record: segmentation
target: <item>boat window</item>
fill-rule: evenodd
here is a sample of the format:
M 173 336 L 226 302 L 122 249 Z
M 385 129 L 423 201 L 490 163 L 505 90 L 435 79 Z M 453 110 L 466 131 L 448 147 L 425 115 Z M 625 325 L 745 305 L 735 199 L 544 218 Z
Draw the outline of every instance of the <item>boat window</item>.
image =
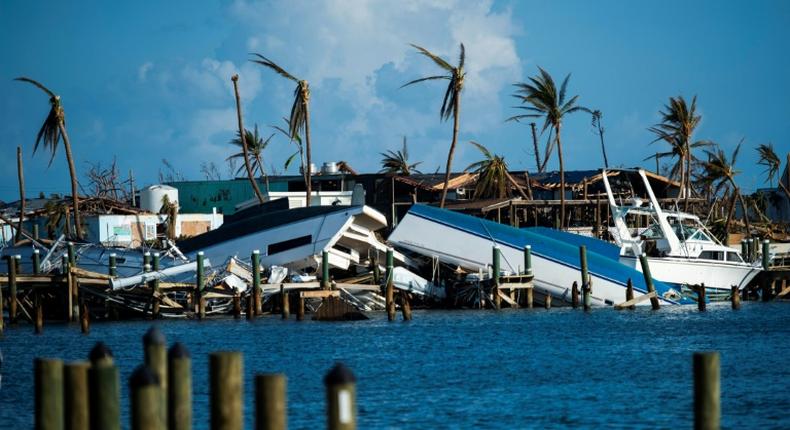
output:
M 727 255 L 727 261 L 730 262 L 742 262 L 742 260 L 738 254 L 734 252 L 728 252 Z
M 282 252 L 305 245 L 312 244 L 312 235 L 307 235 L 275 243 L 268 245 L 268 255 L 271 255 Z
M 691 238 L 691 240 L 704 241 L 708 242 L 712 242 L 712 240 L 704 233 L 700 230 L 698 230 Z
M 702 259 L 713 260 L 723 261 L 724 259 L 724 252 L 722 251 L 702 251 L 699 256 L 698 258 Z
M 692 227 L 680 224 L 673 224 L 672 227 L 677 237 L 681 240 L 686 240 L 692 237 L 698 230 Z
M 645 239 L 661 239 L 664 237 L 661 230 L 659 225 L 653 225 L 641 232 L 640 236 Z

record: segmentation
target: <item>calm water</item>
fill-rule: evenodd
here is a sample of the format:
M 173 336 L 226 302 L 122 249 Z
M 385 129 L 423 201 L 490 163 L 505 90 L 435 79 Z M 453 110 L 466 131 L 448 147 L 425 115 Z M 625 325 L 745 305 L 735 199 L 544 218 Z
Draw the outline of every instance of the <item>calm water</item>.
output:
M 790 352 L 790 303 L 746 303 L 737 313 L 722 305 L 711 305 L 704 315 L 692 307 L 665 308 L 656 314 L 647 309 L 630 312 L 596 310 L 589 314 L 569 309 L 493 311 L 415 312 L 412 323 L 387 323 L 385 314 L 374 314 L 371 321 L 336 323 L 282 321 L 274 315 L 253 321 L 165 321 L 158 324 L 170 342 L 182 341 L 193 353 L 195 428 L 208 427 L 207 352 L 218 350 L 240 350 L 244 352 L 246 426 L 252 427 L 252 375 L 257 372 L 283 371 L 288 375 L 289 428 L 323 428 L 325 403 L 322 377 L 337 359 L 347 364 L 358 376 L 359 428 L 539 428 L 552 427 L 689 428 L 693 422 L 691 352 L 716 349 L 722 353 L 722 409 L 725 428 L 789 428 L 790 420 L 784 407 L 790 384 L 790 370 L 785 362 Z M 141 337 L 151 324 L 145 322 L 95 324 L 89 337 L 80 335 L 78 325 L 47 325 L 42 336 L 34 336 L 29 325 L 8 329 L 0 343 L 5 360 L 0 398 L 0 428 L 31 428 L 33 420 L 33 357 L 60 357 L 68 360 L 83 359 L 96 341 L 102 340 L 111 347 L 121 368 L 122 409 L 128 411 L 127 380 L 134 367 L 142 360 Z M 128 417 L 123 415 L 123 425 L 128 428 Z

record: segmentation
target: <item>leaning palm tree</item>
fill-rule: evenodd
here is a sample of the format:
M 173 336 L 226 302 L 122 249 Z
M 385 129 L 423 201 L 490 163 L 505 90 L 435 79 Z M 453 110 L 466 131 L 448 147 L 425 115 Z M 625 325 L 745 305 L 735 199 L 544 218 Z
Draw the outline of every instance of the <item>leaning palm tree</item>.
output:
M 60 96 L 56 95 L 50 90 L 42 84 L 32 79 L 25 77 L 21 77 L 14 79 L 16 80 L 29 83 L 37 87 L 46 93 L 50 97 L 49 101 L 51 108 L 37 135 L 33 152 L 35 153 L 40 143 L 51 152 L 51 157 L 49 163 L 50 167 L 55 157 L 59 142 L 62 140 L 68 165 L 71 180 L 72 202 L 74 215 L 75 229 L 75 236 L 78 240 L 82 238 L 82 226 L 79 208 L 78 184 L 76 171 L 71 149 L 70 141 L 66 130 L 65 121 L 65 115 Z
M 461 93 L 463 89 L 465 74 L 464 66 L 465 60 L 465 47 L 461 42 L 460 51 L 459 62 L 457 66 L 453 66 L 440 57 L 417 45 L 411 44 L 421 54 L 429 58 L 447 74 L 424 77 L 413 80 L 401 86 L 401 88 L 424 81 L 435 80 L 449 80 L 440 111 L 440 119 L 446 121 L 452 116 L 453 118 L 453 132 L 451 144 L 448 154 L 444 181 L 440 203 L 440 207 L 444 207 L 449 184 L 452 162 L 457 141 L 459 126 L 460 103 Z
M 522 188 L 509 173 L 507 164 L 503 156 L 496 155 L 492 153 L 485 146 L 473 141 L 468 142 L 474 146 L 483 154 L 483 159 L 468 165 L 465 171 L 473 171 L 477 176 L 477 181 L 474 193 L 474 198 L 504 198 L 509 196 L 511 186 L 517 189 L 524 199 L 528 199 Z
M 241 141 L 243 156 L 244 166 L 253 191 L 261 205 L 265 200 L 256 182 L 250 162 L 249 155 L 248 145 L 246 141 L 246 133 L 242 133 L 245 129 L 243 125 L 243 118 L 240 97 L 238 87 L 238 74 L 234 74 L 231 78 L 234 88 L 234 93 L 235 97 L 238 127 L 238 135 Z
M 409 157 L 406 137 L 404 136 L 401 150 L 395 151 L 389 150 L 384 153 L 379 153 L 383 157 L 381 162 L 383 167 L 379 173 L 395 174 L 404 176 L 408 176 L 412 173 L 422 173 L 416 168 L 421 162 L 410 164 L 408 159 Z
M 592 127 L 596 129 L 599 135 L 605 168 L 608 169 L 608 159 L 606 153 L 604 141 L 604 134 L 605 130 L 602 124 L 602 112 L 599 110 L 592 110 Z
M 729 159 L 721 148 L 718 148 L 714 151 L 705 151 L 709 159 L 704 164 L 703 182 L 708 183 L 715 186 L 716 191 L 721 190 L 726 184 L 731 187 L 733 194 L 731 203 L 725 223 L 724 229 L 725 237 L 729 232 L 729 228 L 734 210 L 734 205 L 736 197 L 740 201 L 744 214 L 743 218 L 746 228 L 747 235 L 750 231 L 750 227 L 747 212 L 747 207 L 734 178 L 740 171 L 735 170 L 735 165 L 742 141 L 736 147 Z
M 294 93 L 294 99 L 288 123 L 289 127 L 289 136 L 301 135 L 303 131 L 305 138 L 305 149 L 306 159 L 304 164 L 304 168 L 306 180 L 306 206 L 310 207 L 311 201 L 311 179 L 312 175 L 311 168 L 311 151 L 310 128 L 309 106 L 310 92 L 308 81 L 298 79 L 278 65 L 265 57 L 257 53 L 253 54 L 258 58 L 251 61 L 270 69 L 282 76 L 297 83 Z
M 760 157 L 758 163 L 766 167 L 765 172 L 769 182 L 772 186 L 773 179 L 778 172 L 781 165 L 781 162 L 778 156 L 775 152 L 772 143 L 762 144 L 756 147 Z M 790 199 L 790 191 L 780 178 L 778 182 L 779 186 Z
M 566 92 L 570 74 L 565 77 L 558 92 L 552 76 L 539 66 L 539 74 L 529 78 L 529 82 L 516 83 L 517 90 L 515 96 L 528 106 L 519 106 L 530 113 L 514 116 L 514 120 L 525 118 L 544 118 L 542 133 L 551 127 L 549 139 L 544 157 L 544 165 L 549 159 L 553 146 L 557 147 L 560 172 L 561 228 L 565 228 L 566 223 L 565 214 L 565 187 L 564 164 L 561 141 L 562 122 L 566 115 L 580 111 L 591 113 L 588 108 L 577 105 L 578 95 L 572 97 L 566 101 Z M 550 137 L 553 130 L 553 139 Z
M 681 160 L 680 172 L 681 192 L 684 198 L 684 208 L 688 211 L 688 201 L 691 190 L 691 176 L 692 150 L 695 146 L 692 142 L 693 133 L 701 120 L 701 115 L 696 114 L 696 96 L 693 97 L 690 106 L 682 96 L 670 97 L 669 102 L 660 113 L 662 118 L 660 123 L 656 124 L 648 129 L 657 136 L 652 142 L 664 141 L 680 144 L 681 150 L 680 154 Z
M 231 144 L 239 147 L 243 150 L 230 156 L 225 160 L 236 159 L 243 159 L 245 155 L 243 149 L 243 143 L 247 144 L 247 155 L 252 171 L 258 170 L 264 182 L 265 187 L 267 194 L 270 190 L 269 181 L 265 168 L 263 157 L 263 153 L 274 136 L 274 133 L 264 140 L 260 134 L 256 123 L 253 130 L 245 129 L 245 142 L 242 142 L 241 136 L 238 130 L 236 137 L 230 141 Z M 246 167 L 241 165 L 236 172 L 237 175 Z
M 669 167 L 667 176 L 673 179 L 678 179 L 682 189 L 686 177 L 680 178 L 681 172 L 686 176 L 685 166 L 687 149 L 680 139 L 673 136 L 666 136 L 663 140 L 670 147 L 668 151 L 660 152 L 645 158 L 644 161 L 652 159 L 656 159 L 657 165 L 659 160 L 667 158 L 674 159 L 674 163 Z M 713 143 L 709 141 L 698 141 L 689 145 L 689 149 L 694 149 L 708 147 Z M 703 165 L 702 161 L 694 155 L 692 151 L 689 155 L 692 167 Z

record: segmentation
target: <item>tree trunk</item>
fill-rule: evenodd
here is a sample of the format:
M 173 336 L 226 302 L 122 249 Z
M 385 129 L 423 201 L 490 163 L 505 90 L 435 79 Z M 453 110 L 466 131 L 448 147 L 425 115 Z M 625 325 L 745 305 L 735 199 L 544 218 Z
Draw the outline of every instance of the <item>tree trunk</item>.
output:
M 17 150 L 17 156 L 18 178 L 20 201 L 19 221 L 17 230 L 16 235 L 16 241 L 22 240 L 23 236 L 23 222 L 25 214 L 25 192 L 24 179 L 22 155 L 22 149 L 18 145 Z
M 565 188 L 564 165 L 561 143 L 560 132 L 561 134 L 561 125 L 557 123 L 556 128 L 556 140 L 558 153 L 560 174 L 561 202 L 561 206 L 560 211 L 561 221 L 560 225 L 562 230 L 565 230 L 566 226 L 565 211 Z
M 312 182 L 311 148 L 310 127 L 309 105 L 308 101 L 309 93 L 303 95 L 305 115 L 305 132 L 306 154 L 306 164 L 305 168 L 306 174 L 306 205 L 308 208 L 311 204 Z M 302 91 L 307 91 L 303 89 Z
M 606 153 L 604 141 L 604 133 L 603 129 L 600 124 L 600 117 L 598 120 L 598 128 L 602 151 L 605 167 L 607 170 L 608 168 L 608 159 Z
M 686 143 L 686 155 L 685 153 L 686 161 L 686 193 L 684 203 L 684 211 L 688 211 L 688 200 L 690 196 L 691 192 L 691 170 L 690 159 L 691 157 L 690 152 L 690 148 L 687 140 Z
M 724 228 L 725 232 L 725 236 L 723 242 L 727 243 L 729 236 L 729 228 L 734 212 L 736 199 L 737 199 L 736 191 L 734 190 L 731 197 L 730 201 L 730 205 L 727 212 L 727 217 L 725 221 L 725 225 Z
M 72 197 L 73 205 L 75 238 L 82 240 L 82 227 L 81 218 L 79 210 L 79 203 L 78 188 L 77 175 L 74 163 L 70 144 L 70 140 L 67 134 L 64 122 L 61 120 L 59 123 L 59 128 L 63 139 L 71 180 Z
M 451 146 L 448 155 L 445 177 L 440 204 L 440 208 L 444 208 L 448 189 L 451 171 L 451 166 L 457 141 L 459 126 L 460 104 L 460 95 L 461 97 L 460 89 L 455 89 L 458 91 L 454 100 L 454 115 L 453 132 Z
M 680 182 L 679 199 L 684 198 L 687 192 L 686 188 L 685 175 L 685 169 L 684 158 L 681 158 L 680 163 Z
M 260 156 L 261 155 L 256 155 L 256 159 L 262 176 L 263 176 L 265 188 L 266 192 L 269 193 L 270 192 L 270 188 L 268 176 L 266 173 L 262 160 Z
M 748 209 L 738 187 L 736 185 L 733 178 L 729 178 L 729 179 L 742 206 L 743 214 L 743 219 L 745 224 L 747 237 L 751 236 L 750 235 L 750 224 L 748 218 Z
M 236 102 L 237 117 L 238 123 L 239 133 L 243 151 L 245 168 L 247 172 L 248 178 L 255 194 L 261 204 L 264 203 L 264 199 L 257 184 L 250 165 L 248 148 L 246 140 L 246 132 L 243 126 L 243 122 L 242 111 L 238 87 L 238 75 L 233 75 L 231 79 L 233 83 Z
M 542 172 L 542 167 L 540 159 L 540 156 L 536 131 L 536 123 L 532 122 L 530 124 L 532 136 L 533 147 L 535 156 L 537 172 L 540 173 Z

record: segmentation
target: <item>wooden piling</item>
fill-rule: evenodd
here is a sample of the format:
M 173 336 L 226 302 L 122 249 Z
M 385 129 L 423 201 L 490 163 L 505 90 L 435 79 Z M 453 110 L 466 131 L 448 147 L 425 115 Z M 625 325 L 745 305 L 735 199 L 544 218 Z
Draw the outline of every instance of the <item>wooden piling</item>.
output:
M 2 292 L 2 288 L 0 288 L 0 337 L 1 339 L 3 333 L 4 327 L 4 301 Z
M 763 240 L 762 245 L 762 264 L 763 270 L 768 270 L 770 267 L 770 241 L 766 239 L 767 240 Z
M 34 249 L 31 257 L 32 263 L 32 272 L 35 276 L 36 275 L 40 274 L 40 252 L 38 249 Z
M 298 298 L 297 316 L 296 317 L 297 321 L 303 321 L 305 316 L 305 299 L 300 295 Z
M 630 301 L 634 299 L 634 291 L 632 281 L 630 277 L 627 281 L 626 290 L 626 302 Z M 635 305 L 630 305 L 627 309 L 633 310 L 635 309 Z
M 196 281 L 195 294 L 198 318 L 202 319 L 205 318 L 205 302 L 203 299 L 203 291 L 205 283 L 204 266 L 204 252 L 201 251 L 197 253 L 196 264 L 197 268 L 196 275 Z
M 75 246 L 73 242 L 68 242 L 67 245 L 67 253 L 69 265 L 72 267 L 76 267 L 76 257 Z
M 330 289 L 329 262 L 329 255 L 327 250 L 322 251 L 321 270 L 321 288 L 325 290 Z
M 247 320 L 252 320 L 255 318 L 254 305 L 254 301 L 252 295 L 253 294 L 249 294 L 247 298 L 246 317 Z
M 527 244 L 524 248 L 524 259 L 525 275 L 531 275 L 533 274 L 531 254 L 531 246 Z
M 39 240 L 40 238 L 39 230 L 39 226 L 34 220 L 34 223 L 32 227 L 33 231 L 33 237 L 35 240 Z
M 233 313 L 234 319 L 240 319 L 241 315 L 241 298 L 237 293 L 233 298 Z
M 695 286 L 695 289 L 697 293 L 698 311 L 702 312 L 706 311 L 706 291 L 704 283 L 703 284 Z
M 134 371 L 129 380 L 131 413 L 130 411 L 131 430 L 162 430 L 165 428 L 161 413 L 163 396 L 160 386 L 160 379 L 155 371 L 146 365 L 140 365 Z
M 551 294 L 547 294 L 545 295 L 544 304 L 544 308 L 547 310 L 551 309 L 551 306 L 552 298 Z
M 285 374 L 259 374 L 255 376 L 255 430 L 285 430 L 287 427 L 287 401 L 286 390 L 287 382 Z
M 404 321 L 410 321 L 412 318 L 412 313 L 410 301 L 411 301 L 410 294 L 405 291 L 401 291 L 400 295 L 401 297 L 401 304 L 402 316 Z
M 81 332 L 87 335 L 90 331 L 90 317 L 88 305 L 83 300 L 81 307 L 80 319 L 81 325 Z
M 41 334 L 43 331 L 43 312 L 40 293 L 36 293 L 34 300 L 35 311 L 34 320 L 34 334 Z
M 532 309 L 534 304 L 534 288 L 527 288 L 526 291 L 526 297 L 527 307 L 528 309 Z
M 492 292 L 494 307 L 498 311 L 501 307 L 501 298 L 499 295 L 501 260 L 500 261 L 501 255 L 500 250 L 496 245 L 492 249 L 492 279 L 493 283 L 492 288 Z
M 210 386 L 211 430 L 241 430 L 243 426 L 243 358 L 241 352 L 226 352 L 212 352 L 209 357 L 210 375 Z
M 17 314 L 17 290 L 16 269 L 16 265 L 13 256 L 7 256 L 8 274 L 8 289 L 9 295 L 8 299 L 9 309 L 9 324 L 16 324 Z
M 180 343 L 175 343 L 168 352 L 168 370 L 167 393 L 167 422 L 169 430 L 190 430 L 192 427 L 192 382 L 191 359 L 190 354 L 186 347 Z
M 90 426 L 89 413 L 89 402 L 88 375 L 90 364 L 84 361 L 79 361 L 66 364 L 63 369 L 64 387 L 64 392 L 65 430 L 89 430 Z
M 739 290 L 737 286 L 733 285 L 731 288 L 731 305 L 733 310 L 737 310 L 740 309 L 740 297 Z
M 21 255 L 17 254 L 15 255 L 14 256 L 15 262 L 17 275 L 22 275 L 23 273 L 21 263 Z
M 91 363 L 91 367 L 88 372 L 89 381 L 90 417 L 91 429 L 120 430 L 119 385 L 119 375 L 118 370 L 114 363 L 111 351 L 102 342 L 98 342 L 91 351 L 89 356 Z
M 167 401 L 166 397 L 168 377 L 167 374 L 167 362 L 166 339 L 163 333 L 155 326 L 149 329 L 143 337 L 144 363 L 156 376 L 160 390 L 163 394 L 159 408 L 162 422 L 166 422 L 167 412 Z
M 326 387 L 328 428 L 330 430 L 355 430 L 357 418 L 356 393 L 356 379 L 351 370 L 341 363 L 337 363 L 327 374 L 324 379 L 324 383 Z
M 281 303 L 281 307 L 282 319 L 287 320 L 290 315 L 290 300 L 289 293 L 285 290 L 283 285 L 281 285 L 280 289 Z
M 582 245 L 579 248 L 581 275 L 581 283 L 582 297 L 583 309 L 588 312 L 591 308 L 591 292 L 590 277 L 588 271 L 587 257 L 586 250 L 586 246 Z
M 260 258 L 260 250 L 254 250 L 251 255 L 251 259 L 253 282 L 253 288 L 251 296 L 253 303 L 253 309 L 254 315 L 261 315 L 262 311 L 261 288 Z
M 395 319 L 394 287 L 393 282 L 394 256 L 394 250 L 388 247 L 386 255 L 387 275 L 385 299 L 388 319 L 390 321 L 394 321 Z
M 108 273 L 110 276 L 115 277 L 117 276 L 117 257 L 115 253 L 111 253 L 109 256 L 109 260 Z
M 40 430 L 60 430 L 64 428 L 63 377 L 63 364 L 61 360 L 57 359 L 51 359 L 35 358 L 34 363 L 35 407 L 35 429 Z
M 720 429 L 720 357 L 718 352 L 698 352 L 693 354 L 694 388 L 694 429 Z
M 577 281 L 574 281 L 571 288 L 572 306 L 573 309 L 577 309 L 579 306 L 579 291 Z
M 160 290 L 160 282 L 157 276 L 154 280 L 152 280 L 150 285 L 152 292 L 152 298 L 151 302 L 152 308 L 152 317 L 155 319 L 159 318 L 160 314 L 160 296 L 159 298 Z M 158 272 L 160 269 L 160 254 L 155 252 L 152 256 L 152 262 L 151 267 L 154 272 Z
M 73 297 L 71 293 L 72 289 L 72 283 L 73 279 L 70 273 L 70 266 L 69 259 L 67 255 L 63 255 L 61 261 L 61 274 L 65 277 L 66 283 L 66 296 L 67 300 L 66 307 L 66 321 L 68 322 L 72 321 L 74 313 L 73 312 L 73 302 L 72 304 Z
M 639 257 L 640 262 L 643 274 L 647 287 L 648 293 L 654 292 L 655 290 L 653 283 L 653 279 L 651 274 L 647 257 L 645 253 L 642 253 Z M 660 306 L 659 301 L 657 297 L 651 297 L 650 299 L 651 305 L 653 310 L 659 310 Z

